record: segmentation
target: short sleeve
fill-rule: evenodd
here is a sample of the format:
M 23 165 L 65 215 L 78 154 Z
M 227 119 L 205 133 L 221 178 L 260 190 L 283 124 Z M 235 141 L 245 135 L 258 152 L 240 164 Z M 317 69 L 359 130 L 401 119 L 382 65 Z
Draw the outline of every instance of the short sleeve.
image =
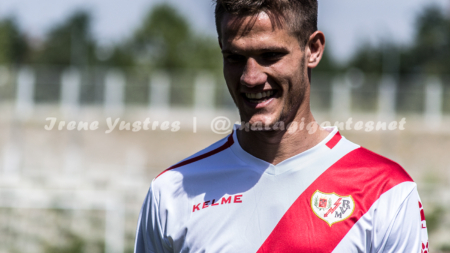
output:
M 383 249 L 382 249 L 377 252 L 393 252 L 415 252 L 422 253 L 428 252 L 428 239 L 425 218 L 422 205 L 416 187 L 403 202 L 400 206 L 394 219 L 389 226 L 386 236 L 387 235 Z
M 172 252 L 171 248 L 165 240 L 164 237 L 164 232 L 161 225 L 159 213 L 159 207 L 158 202 L 154 195 L 153 188 L 153 182 L 144 202 L 140 213 L 136 233 L 135 246 L 134 253 L 167 253 Z

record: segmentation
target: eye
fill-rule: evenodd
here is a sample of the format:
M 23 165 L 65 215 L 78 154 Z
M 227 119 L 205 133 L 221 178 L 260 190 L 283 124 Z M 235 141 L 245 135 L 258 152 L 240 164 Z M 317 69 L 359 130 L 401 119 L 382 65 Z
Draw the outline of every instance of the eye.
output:
M 234 63 L 245 62 L 246 58 L 244 56 L 235 54 L 224 55 L 225 60 L 231 63 Z
M 275 61 L 281 59 L 284 55 L 283 53 L 275 52 L 266 52 L 261 55 L 263 60 L 270 61 Z

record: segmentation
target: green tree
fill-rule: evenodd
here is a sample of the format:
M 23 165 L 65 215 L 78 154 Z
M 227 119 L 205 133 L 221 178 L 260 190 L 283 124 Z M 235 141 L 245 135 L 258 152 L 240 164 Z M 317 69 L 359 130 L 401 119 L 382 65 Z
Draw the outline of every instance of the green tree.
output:
M 421 71 L 426 73 L 435 74 L 441 74 L 450 72 L 450 18 L 446 16 L 438 6 L 428 6 L 416 20 L 416 34 L 414 43 L 411 49 L 406 52 L 404 57 L 406 58 L 403 62 L 403 70 Z
M 180 54 L 182 50 L 186 47 L 191 32 L 188 24 L 186 21 L 174 8 L 167 4 L 162 4 L 152 9 L 145 18 L 143 24 L 136 32 L 132 41 L 132 45 L 140 62 L 148 63 L 150 62 L 152 66 L 170 69 L 183 67 L 186 65 Z
M 380 49 L 373 46 L 367 43 L 361 46 L 356 52 L 348 64 L 347 68 L 358 68 L 364 72 L 375 73 L 382 73 L 382 53 Z
M 17 24 L 13 18 L 8 18 L 0 21 L 0 64 L 21 64 L 27 61 L 28 54 L 29 48 L 26 38 L 20 31 Z
M 400 76 L 412 73 L 441 74 L 450 72 L 450 18 L 445 15 L 439 7 L 435 6 L 429 6 L 417 17 L 415 25 L 416 34 L 414 40 L 410 45 L 402 47 L 393 43 L 383 43 L 378 46 L 372 46 L 367 43 L 362 45 L 347 64 L 347 68 L 355 67 L 369 73 L 398 72 Z
M 217 40 L 209 37 L 193 33 L 187 20 L 171 6 L 167 4 L 162 4 L 155 7 L 149 12 L 140 28 L 135 33 L 130 44 L 137 58 L 138 62 L 150 65 L 156 68 L 161 68 L 170 70 L 184 68 L 198 68 L 214 70 L 221 69 L 221 55 Z
M 35 60 L 36 63 L 43 64 L 52 64 L 65 66 L 69 65 L 73 65 L 77 66 L 86 65 L 95 61 L 94 51 L 95 47 L 95 44 L 90 31 L 91 19 L 90 14 L 84 11 L 77 11 L 64 22 L 51 29 L 43 45 L 37 53 Z
M 111 66 L 119 67 L 130 67 L 135 65 L 136 61 L 135 57 L 132 53 L 128 48 L 127 44 L 121 43 L 118 44 L 113 46 L 112 46 L 110 55 L 111 56 L 106 59 L 102 59 L 96 58 L 96 62 L 99 63 Z M 96 49 L 96 57 L 98 52 L 99 48 L 98 46 Z

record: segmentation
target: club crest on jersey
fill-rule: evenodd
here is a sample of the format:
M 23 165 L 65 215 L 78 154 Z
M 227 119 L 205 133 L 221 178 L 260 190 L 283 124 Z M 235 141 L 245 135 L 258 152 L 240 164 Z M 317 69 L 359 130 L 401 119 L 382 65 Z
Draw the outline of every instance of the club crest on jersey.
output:
M 311 198 L 311 207 L 313 211 L 318 217 L 326 222 L 330 227 L 334 224 L 338 222 L 342 221 L 350 217 L 353 212 L 355 207 L 355 203 L 351 195 L 347 196 L 341 196 L 335 193 L 326 193 L 316 190 Z

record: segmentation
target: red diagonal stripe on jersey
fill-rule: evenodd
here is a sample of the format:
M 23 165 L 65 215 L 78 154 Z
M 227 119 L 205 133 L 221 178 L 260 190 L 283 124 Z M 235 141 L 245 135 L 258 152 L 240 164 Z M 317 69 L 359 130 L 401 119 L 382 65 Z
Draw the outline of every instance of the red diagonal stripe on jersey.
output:
M 342 137 L 338 131 L 332 138 L 331 140 L 326 143 L 326 147 L 327 146 L 331 149 L 333 149 L 342 138 Z
M 336 210 L 339 206 L 341 203 L 342 198 L 339 198 L 336 202 L 334 208 L 330 208 L 324 215 L 324 217 L 326 217 L 330 214 L 336 211 Z
M 363 148 L 358 148 L 342 158 L 328 169 L 311 184 L 297 199 L 284 215 L 258 251 L 258 253 L 270 253 L 303 252 L 316 253 L 332 252 L 337 245 L 352 227 L 369 209 L 379 196 L 401 182 L 412 181 L 408 174 L 396 163 Z M 325 193 L 334 193 L 344 196 L 351 195 L 355 202 L 355 210 L 348 219 L 334 224 L 330 227 L 327 223 L 316 216 L 311 209 L 311 197 L 317 189 Z
M 233 135 L 233 133 L 231 133 L 226 143 L 219 147 L 213 150 L 201 155 L 197 156 L 174 165 L 160 173 L 155 179 L 157 178 L 166 172 L 197 161 L 201 160 L 218 153 L 228 148 L 234 144 Z

